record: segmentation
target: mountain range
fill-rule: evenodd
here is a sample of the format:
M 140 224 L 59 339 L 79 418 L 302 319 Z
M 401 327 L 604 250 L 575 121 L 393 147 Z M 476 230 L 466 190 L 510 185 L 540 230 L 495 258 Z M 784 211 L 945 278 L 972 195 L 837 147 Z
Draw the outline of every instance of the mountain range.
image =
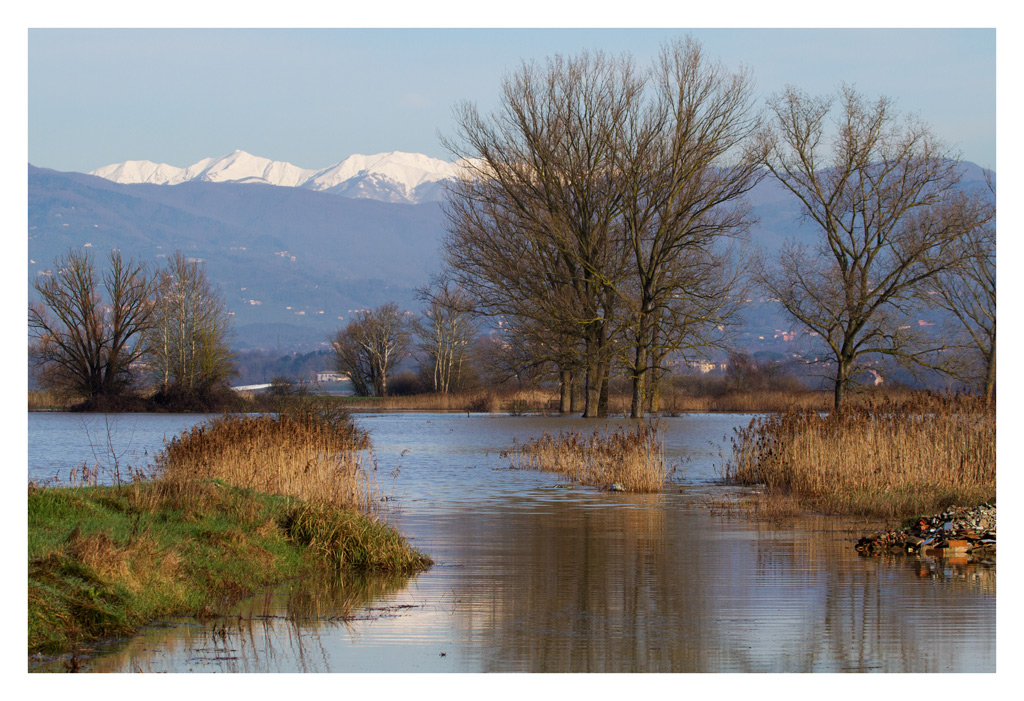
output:
M 217 158 L 206 158 L 184 168 L 142 160 L 112 164 L 94 170 L 89 173 L 120 184 L 142 184 L 175 185 L 187 182 L 235 183 L 258 184 L 292 187 L 336 194 L 346 197 L 412 204 L 441 200 L 444 196 L 443 182 L 458 177 L 459 165 L 419 154 L 392 152 L 368 156 L 359 154 L 353 155 L 336 164 L 319 170 L 302 168 L 286 162 L 267 159 L 238 150 Z
M 224 157 L 205 159 L 185 168 L 137 160 L 101 167 L 90 174 L 56 171 L 28 165 L 28 299 L 34 299 L 33 280 L 51 272 L 55 259 L 72 247 L 89 247 L 100 266 L 112 247 L 156 267 L 177 249 L 204 263 L 208 278 L 218 286 L 233 317 L 235 347 L 309 351 L 325 347 L 328 336 L 343 326 L 354 311 L 393 301 L 409 311 L 420 308 L 414 293 L 440 268 L 440 251 L 445 232 L 443 201 L 445 182 L 458 175 L 459 166 L 418 154 L 393 153 L 352 156 L 327 169 L 311 170 L 237 151 Z M 770 251 L 791 237 L 810 242 L 815 231 L 801 222 L 799 202 L 774 181 L 766 178 L 746 196 L 759 222 L 750 231 L 754 243 Z M 787 324 L 768 305 L 755 303 L 749 310 L 746 336 L 754 346 L 772 339 L 773 332 Z M 984 171 L 967 163 L 967 184 L 984 182 Z

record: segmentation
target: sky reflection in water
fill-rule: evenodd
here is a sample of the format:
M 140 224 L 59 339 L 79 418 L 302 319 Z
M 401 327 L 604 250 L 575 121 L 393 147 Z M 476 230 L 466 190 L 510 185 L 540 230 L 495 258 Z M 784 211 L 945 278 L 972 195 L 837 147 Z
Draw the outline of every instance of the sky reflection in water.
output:
M 561 488 L 553 475 L 510 469 L 500 451 L 546 431 L 593 430 L 597 424 L 576 419 L 447 414 L 358 415 L 357 421 L 371 432 L 378 487 L 390 497 L 387 518 L 438 564 L 409 580 L 367 579 L 313 592 L 292 586 L 250 599 L 214 622 L 176 621 L 160 624 L 88 662 L 92 671 L 377 672 L 481 671 L 494 672 L 612 672 L 995 671 L 995 567 L 946 568 L 939 562 L 900 557 L 877 559 L 859 557 L 851 546 L 866 526 L 856 521 L 818 518 L 780 529 L 708 508 L 701 501 L 736 490 L 716 485 L 722 440 L 750 417 L 697 414 L 663 420 L 668 460 L 680 463 L 676 484 L 658 496 L 615 494 L 584 487 Z

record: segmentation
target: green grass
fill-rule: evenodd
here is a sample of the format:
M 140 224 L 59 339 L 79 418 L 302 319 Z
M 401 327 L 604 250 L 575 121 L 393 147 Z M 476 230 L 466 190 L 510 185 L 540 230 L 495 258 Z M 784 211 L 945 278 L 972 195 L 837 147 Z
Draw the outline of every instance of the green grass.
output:
M 293 497 L 263 494 L 214 480 L 182 487 L 157 481 L 117 487 L 30 488 L 28 498 L 28 652 L 61 652 L 101 637 L 128 635 L 155 618 L 176 614 L 211 615 L 226 602 L 295 577 L 322 577 L 328 573 L 371 571 L 410 573 L 430 565 L 430 559 L 411 549 L 402 536 L 376 518 L 338 506 L 302 502 Z

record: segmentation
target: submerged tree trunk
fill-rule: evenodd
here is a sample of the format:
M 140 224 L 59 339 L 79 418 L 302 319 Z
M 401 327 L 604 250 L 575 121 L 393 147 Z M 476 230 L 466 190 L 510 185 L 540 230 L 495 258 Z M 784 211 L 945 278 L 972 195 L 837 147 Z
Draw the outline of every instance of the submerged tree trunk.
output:
M 599 375 L 599 364 L 592 361 L 588 363 L 586 383 L 586 401 L 583 416 L 585 418 L 597 418 L 599 415 L 599 408 L 601 388 L 601 383 Z
M 646 384 L 646 391 L 649 411 L 653 414 L 657 414 L 660 410 L 661 388 L 660 368 L 656 367 L 651 367 Z
M 647 392 L 646 387 L 648 357 L 646 343 L 637 343 L 635 348 L 634 365 L 632 372 L 632 394 L 630 412 L 631 418 L 645 418 L 645 401 Z
M 580 377 L 579 371 L 573 371 L 572 376 L 570 390 L 570 413 L 579 413 L 583 411 L 584 405 L 585 393 L 584 384 Z
M 598 414 L 598 418 L 607 418 L 609 409 L 609 374 L 608 363 L 606 362 L 601 364 L 601 379 L 599 397 Z
M 559 413 L 564 414 L 569 413 L 571 409 L 572 379 L 572 373 L 568 370 L 563 369 L 559 371 L 560 393 Z

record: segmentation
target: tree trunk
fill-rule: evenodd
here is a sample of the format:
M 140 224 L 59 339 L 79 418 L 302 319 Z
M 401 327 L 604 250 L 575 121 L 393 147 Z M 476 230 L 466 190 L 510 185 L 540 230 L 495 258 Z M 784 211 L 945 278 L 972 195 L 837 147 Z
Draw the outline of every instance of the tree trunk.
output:
M 583 414 L 583 418 L 597 418 L 601 416 L 600 406 L 604 364 L 600 360 L 603 350 L 603 327 L 599 324 L 590 324 L 588 328 L 585 348 L 586 358 L 586 403 Z
M 846 402 L 847 398 L 850 380 L 850 374 L 852 367 L 852 361 L 847 359 L 841 358 L 838 362 L 834 391 L 834 410 L 838 410 Z
M 571 376 L 570 397 L 570 413 L 579 413 L 583 411 L 585 394 L 584 385 L 579 376 L 579 371 L 574 371 Z
M 984 396 L 986 405 L 991 405 L 995 398 L 996 384 L 996 350 L 994 342 L 992 348 L 986 363 L 986 371 L 984 383 Z
M 594 361 L 589 361 L 587 369 L 586 388 L 586 401 L 583 416 L 585 418 L 597 418 L 599 415 L 599 409 L 601 386 L 599 364 Z
M 632 376 L 633 385 L 630 412 L 631 418 L 644 418 L 645 414 L 646 383 L 648 355 L 646 345 L 642 342 L 636 344 Z
M 599 398 L 598 413 L 598 418 L 605 418 L 608 416 L 609 404 L 609 378 L 608 363 L 605 362 L 600 364 L 601 370 L 601 374 Z
M 563 369 L 559 371 L 560 391 L 560 395 L 559 414 L 565 414 L 571 412 L 571 401 L 570 397 L 572 392 L 572 376 L 570 371 Z
M 657 370 L 652 368 L 654 371 L 649 373 L 650 376 L 647 383 L 647 396 L 649 400 L 649 409 L 652 414 L 657 414 L 660 410 L 660 402 L 661 394 L 660 389 L 661 385 L 660 380 L 660 374 Z

